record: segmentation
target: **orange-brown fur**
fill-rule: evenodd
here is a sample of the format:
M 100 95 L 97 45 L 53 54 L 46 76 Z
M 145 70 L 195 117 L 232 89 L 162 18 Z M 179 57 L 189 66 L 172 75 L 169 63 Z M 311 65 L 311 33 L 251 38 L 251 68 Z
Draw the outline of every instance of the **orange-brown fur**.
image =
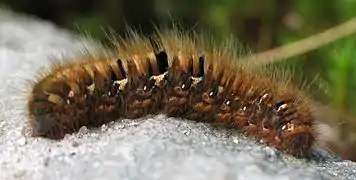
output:
M 158 49 L 152 47 L 148 40 L 132 32 L 130 40 L 118 43 L 116 52 L 109 56 L 101 56 L 63 65 L 58 65 L 54 68 L 34 85 L 28 104 L 30 124 L 34 131 L 34 135 L 44 136 L 58 139 L 63 138 L 64 134 L 75 132 L 82 126 L 98 126 L 104 123 L 121 118 L 136 118 L 151 114 L 162 112 L 170 116 L 181 117 L 199 121 L 231 123 L 249 135 L 258 139 L 287 153 L 297 156 L 303 156 L 307 155 L 314 141 L 315 133 L 313 126 L 314 119 L 308 106 L 297 89 L 289 85 L 279 83 L 278 80 L 254 72 L 238 61 L 238 57 L 229 52 L 234 50 L 232 45 L 223 49 L 215 48 L 204 41 L 200 41 L 200 37 L 194 37 L 175 31 L 157 32 L 156 41 Z M 165 81 L 162 77 L 157 61 L 168 60 L 168 73 Z M 123 70 L 118 66 L 118 61 L 122 62 Z M 204 60 L 204 67 L 200 67 L 202 60 Z M 161 52 L 168 57 L 157 55 Z M 155 76 L 153 85 L 152 77 Z

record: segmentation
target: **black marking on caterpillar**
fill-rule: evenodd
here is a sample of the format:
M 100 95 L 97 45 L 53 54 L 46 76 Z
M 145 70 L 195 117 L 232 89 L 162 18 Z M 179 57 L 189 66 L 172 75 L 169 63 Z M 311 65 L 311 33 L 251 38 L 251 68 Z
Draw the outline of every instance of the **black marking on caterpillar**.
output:
M 131 39 L 118 45 L 114 56 L 83 57 L 84 61 L 75 62 L 65 65 L 57 66 L 41 79 L 34 84 L 28 102 L 29 120 L 34 136 L 40 136 L 55 139 L 61 139 L 66 134 L 76 132 L 82 126 L 96 127 L 108 122 L 123 118 L 138 118 L 150 114 L 163 113 L 171 117 L 182 117 L 197 121 L 230 123 L 249 135 L 258 139 L 284 152 L 298 157 L 302 157 L 308 154 L 315 140 L 315 132 L 313 128 L 314 118 L 306 101 L 298 95 L 297 90 L 291 87 L 279 84 L 275 79 L 251 72 L 238 63 L 232 62 L 238 58 L 229 54 L 229 49 L 222 51 L 207 48 L 206 44 L 199 42 L 197 38 L 186 36 L 171 31 L 164 33 L 158 32 L 158 36 L 155 40 L 156 48 L 146 39 L 134 34 Z

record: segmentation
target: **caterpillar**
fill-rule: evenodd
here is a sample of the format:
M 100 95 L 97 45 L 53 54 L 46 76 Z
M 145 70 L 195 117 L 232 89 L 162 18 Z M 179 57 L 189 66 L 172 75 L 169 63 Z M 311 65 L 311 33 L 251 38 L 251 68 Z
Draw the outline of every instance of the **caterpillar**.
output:
M 315 140 L 316 131 L 313 125 L 315 120 L 307 101 L 295 87 L 287 83 L 280 83 L 281 79 L 277 79 L 258 72 L 244 63 L 240 62 L 238 55 L 234 54 L 233 46 L 227 46 L 223 49 L 215 46 L 198 36 L 192 36 L 185 33 L 173 30 L 159 31 L 151 38 L 144 37 L 132 31 L 130 38 L 114 42 L 116 48 L 87 53 L 75 61 L 61 61 L 54 64 L 52 68 L 32 84 L 31 90 L 27 103 L 29 124 L 32 130 L 32 135 L 54 139 L 62 139 L 67 134 L 77 132 L 81 126 L 95 127 L 122 118 L 134 119 L 148 115 L 162 113 L 169 117 L 178 117 L 210 123 L 226 123 L 240 130 L 248 136 L 252 137 L 287 154 L 299 157 L 304 157 L 308 155 Z

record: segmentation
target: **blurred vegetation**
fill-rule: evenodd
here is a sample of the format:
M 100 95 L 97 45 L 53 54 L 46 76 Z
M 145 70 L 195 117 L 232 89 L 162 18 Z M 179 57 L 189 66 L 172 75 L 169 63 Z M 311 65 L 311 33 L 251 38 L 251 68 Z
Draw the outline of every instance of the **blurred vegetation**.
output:
M 331 27 L 356 16 L 356 0 L 229 0 L 178 0 L 103 0 L 99 1 L 91 0 L 0 0 L 4 4 L 17 11 L 35 15 L 41 18 L 52 21 L 58 25 L 80 33 L 83 29 L 99 39 L 105 39 L 103 31 L 112 28 L 120 34 L 124 32 L 126 24 L 147 34 L 154 32 L 154 25 L 164 25 L 176 21 L 181 22 L 184 28 L 207 29 L 218 36 L 226 36 L 232 34 L 248 46 L 252 51 L 257 52 L 265 50 L 298 40 Z M 296 72 L 296 76 L 301 74 L 311 81 L 318 74 L 329 86 L 328 90 L 329 96 L 314 94 L 319 101 L 329 104 L 339 112 L 343 114 L 349 114 L 356 118 L 356 85 L 354 78 L 356 79 L 356 54 L 356 36 L 351 36 L 327 46 L 286 61 L 298 67 L 303 67 L 303 73 Z M 341 131 L 349 142 L 348 147 L 356 147 L 356 136 L 351 134 L 356 132 L 356 120 L 343 122 Z M 354 153 L 348 157 L 356 159 L 356 148 Z

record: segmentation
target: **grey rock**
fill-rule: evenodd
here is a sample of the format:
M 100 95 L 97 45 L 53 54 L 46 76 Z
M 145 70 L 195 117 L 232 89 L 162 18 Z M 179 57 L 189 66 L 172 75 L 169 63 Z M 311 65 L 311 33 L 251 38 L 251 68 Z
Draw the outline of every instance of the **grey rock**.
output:
M 311 160 L 299 159 L 282 154 L 274 149 L 260 144 L 246 137 L 235 131 L 177 118 L 168 118 L 163 115 L 151 116 L 135 120 L 122 120 L 104 125 L 99 128 L 82 128 L 79 133 L 66 136 L 63 140 L 59 141 L 30 137 L 26 114 L 26 95 L 31 89 L 27 80 L 34 80 L 38 72 L 49 65 L 53 56 L 57 57 L 81 47 L 88 43 L 85 39 L 74 36 L 64 30 L 59 29 L 50 23 L 16 14 L 6 10 L 0 10 L 0 118 L 0 179 L 34 179 L 38 180 L 45 179 L 120 179 L 124 180 L 153 179 L 168 179 L 172 180 L 185 179 L 224 179 L 228 180 L 239 179 L 277 179 L 281 180 L 290 179 L 356 179 L 356 163 L 342 160 L 338 157 L 322 150 L 316 150 L 313 154 Z

